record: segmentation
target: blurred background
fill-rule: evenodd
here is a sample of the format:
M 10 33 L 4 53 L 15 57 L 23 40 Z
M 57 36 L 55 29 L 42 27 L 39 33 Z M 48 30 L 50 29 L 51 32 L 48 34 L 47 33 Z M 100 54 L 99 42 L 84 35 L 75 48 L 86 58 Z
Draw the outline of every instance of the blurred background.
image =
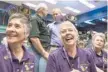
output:
M 41 3 L 45 3 L 47 4 L 49 9 L 48 10 L 48 14 L 46 18 L 45 16 L 45 20 L 47 24 L 53 22 L 53 19 L 51 13 L 53 8 L 60 8 L 63 13 L 62 13 L 64 16 L 68 14 L 70 14 L 76 17 L 75 25 L 79 31 L 80 37 L 83 41 L 83 39 L 87 40 L 89 36 L 90 39 L 90 35 L 89 35 L 91 32 L 92 31 L 102 32 L 106 34 L 107 36 L 107 21 L 108 23 L 107 16 L 108 16 L 107 13 L 107 5 L 108 7 L 107 3 L 108 1 L 106 0 L 49 0 L 33 1 L 26 0 L 24 1 L 20 0 L 14 1 L 16 0 L 12 1 L 2 0 L 4 1 L 1 0 L 0 3 L 0 43 L 1 41 L 5 35 L 5 32 L 8 21 L 9 16 L 13 13 L 17 12 L 21 12 L 27 15 L 28 16 L 32 17 L 35 13 L 35 11 L 34 11 L 37 5 L 37 4 Z

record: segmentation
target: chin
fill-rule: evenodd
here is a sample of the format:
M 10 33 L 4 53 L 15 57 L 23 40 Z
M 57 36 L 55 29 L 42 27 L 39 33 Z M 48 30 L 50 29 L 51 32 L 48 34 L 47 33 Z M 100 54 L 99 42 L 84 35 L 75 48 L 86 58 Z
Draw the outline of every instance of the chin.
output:
M 17 43 L 19 41 L 13 40 L 8 40 L 8 43 L 11 44 Z
M 99 46 L 98 46 L 94 48 L 101 49 L 103 48 Z
M 65 43 L 70 46 L 76 44 L 73 42 L 69 43 Z
M 10 44 L 14 44 L 16 42 L 10 41 L 7 42 Z

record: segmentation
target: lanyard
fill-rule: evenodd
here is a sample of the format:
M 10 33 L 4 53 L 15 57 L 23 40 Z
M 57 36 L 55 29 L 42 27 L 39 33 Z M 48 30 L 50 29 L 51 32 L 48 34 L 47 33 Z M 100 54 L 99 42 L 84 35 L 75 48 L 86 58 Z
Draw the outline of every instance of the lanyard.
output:
M 63 50 L 65 54 L 67 60 L 70 67 L 71 69 L 72 67 L 72 66 L 70 62 L 67 54 L 65 49 L 63 47 Z M 78 64 L 78 69 L 80 69 L 80 60 L 79 56 L 77 60 Z

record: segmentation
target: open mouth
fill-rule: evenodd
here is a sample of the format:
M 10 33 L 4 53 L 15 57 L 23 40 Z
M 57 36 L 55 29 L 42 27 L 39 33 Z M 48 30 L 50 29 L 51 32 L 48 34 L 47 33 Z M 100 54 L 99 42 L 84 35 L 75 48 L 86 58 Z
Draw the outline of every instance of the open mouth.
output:
M 13 34 L 7 34 L 8 37 L 17 37 L 17 35 Z
M 70 35 L 66 37 L 66 41 L 68 42 L 74 39 L 74 36 Z

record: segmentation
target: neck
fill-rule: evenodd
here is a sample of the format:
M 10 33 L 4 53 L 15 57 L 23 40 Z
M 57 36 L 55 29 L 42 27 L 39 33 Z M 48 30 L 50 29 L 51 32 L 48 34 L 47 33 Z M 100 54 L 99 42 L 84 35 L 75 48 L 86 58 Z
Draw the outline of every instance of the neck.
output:
M 95 48 L 95 50 L 96 54 L 100 55 L 101 53 L 101 49 Z
M 23 49 L 21 44 L 9 44 L 10 49 L 12 54 L 13 54 L 20 62 L 22 58 L 24 53 Z
M 74 59 L 77 53 L 76 45 L 74 45 L 76 44 L 72 45 L 68 47 L 65 48 L 68 50 L 66 50 L 69 56 L 73 57 Z

